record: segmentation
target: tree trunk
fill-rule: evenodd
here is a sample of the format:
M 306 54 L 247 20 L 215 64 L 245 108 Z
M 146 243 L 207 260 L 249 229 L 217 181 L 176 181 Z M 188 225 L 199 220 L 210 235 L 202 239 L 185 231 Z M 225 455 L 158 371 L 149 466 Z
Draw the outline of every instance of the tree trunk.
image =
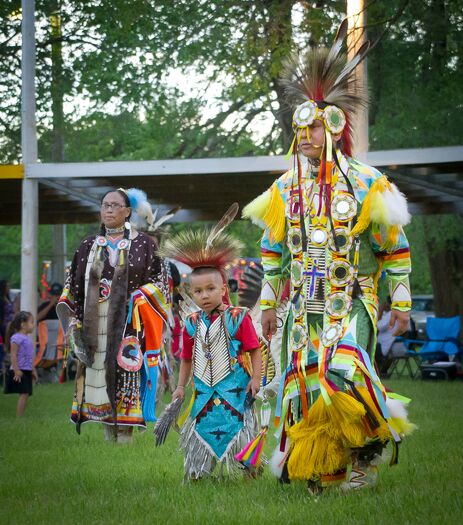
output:
M 463 215 L 426 216 L 425 221 L 427 236 L 427 243 L 434 296 L 435 313 L 437 317 L 448 317 L 458 315 L 463 316 L 463 240 L 461 236 L 463 229 Z

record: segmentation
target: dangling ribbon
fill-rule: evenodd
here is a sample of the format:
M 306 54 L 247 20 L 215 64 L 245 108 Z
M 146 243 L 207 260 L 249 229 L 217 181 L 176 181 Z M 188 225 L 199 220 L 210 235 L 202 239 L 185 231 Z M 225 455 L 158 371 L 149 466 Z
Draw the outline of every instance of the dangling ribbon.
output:
M 262 453 L 267 437 L 270 420 L 271 410 L 271 406 L 267 399 L 265 391 L 264 392 L 264 398 L 262 403 L 260 416 L 261 420 L 261 429 L 255 438 L 244 447 L 239 453 L 235 455 L 235 459 L 245 466 L 255 468 L 259 467 L 262 461 Z
M 267 383 L 269 361 L 270 359 L 270 346 L 272 337 L 270 334 L 268 341 L 268 346 L 264 371 L 262 380 L 263 398 L 260 414 L 261 428 L 257 436 L 246 445 L 240 452 L 235 455 L 235 459 L 243 465 L 247 467 L 258 468 L 262 461 L 262 453 L 267 437 L 271 413 L 271 406 L 267 398 L 267 395 L 265 390 Z
M 319 172 L 317 178 L 317 182 L 319 186 L 320 190 L 319 207 L 316 215 L 320 216 L 322 209 L 324 203 L 325 213 L 327 217 L 331 217 L 331 204 L 332 182 L 333 152 L 333 145 L 331 133 L 326 127 L 325 129 L 325 143 L 321 155 Z
M 160 349 L 154 350 L 147 350 L 143 357 L 145 377 L 145 381 L 142 385 L 142 410 L 145 421 L 153 422 L 157 420 L 155 413 L 156 407 L 156 395 L 158 375 L 158 368 Z
M 297 136 L 297 134 L 295 134 L 293 140 L 289 149 L 286 155 L 285 156 L 285 160 L 289 160 L 292 154 L 294 149 Z

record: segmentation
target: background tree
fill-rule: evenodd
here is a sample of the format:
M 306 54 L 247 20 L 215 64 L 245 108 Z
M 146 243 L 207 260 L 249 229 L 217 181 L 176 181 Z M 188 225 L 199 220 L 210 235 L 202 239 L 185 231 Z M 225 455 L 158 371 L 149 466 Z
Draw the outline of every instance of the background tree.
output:
M 259 0 L 176 0 L 111 0 L 37 0 L 37 98 L 40 160 L 57 160 L 57 150 L 66 161 L 177 158 L 284 153 L 290 138 L 290 109 L 285 105 L 278 82 L 282 62 L 291 50 L 329 42 L 345 11 L 345 1 Z M 461 144 L 463 137 L 462 46 L 463 0 L 372 0 L 366 3 L 368 37 L 377 44 L 368 57 L 371 102 L 369 115 L 371 150 Z M 0 75 L 0 161 L 19 161 L 20 0 L 6 0 L 0 4 Z M 446 257 L 435 258 L 437 244 L 433 242 L 430 262 L 437 282 L 443 282 L 444 274 L 457 276 L 458 247 L 453 231 L 458 231 L 461 218 L 426 219 L 426 236 L 419 217 L 408 230 L 421 254 L 426 252 L 425 238 L 439 237 Z M 430 281 L 422 257 L 415 257 L 414 290 L 424 291 Z M 51 15 L 60 11 L 60 32 L 51 23 Z M 457 296 L 463 297 L 458 278 L 453 284 Z M 186 85 L 175 81 L 177 74 L 188 81 Z M 437 297 L 446 291 L 435 287 Z

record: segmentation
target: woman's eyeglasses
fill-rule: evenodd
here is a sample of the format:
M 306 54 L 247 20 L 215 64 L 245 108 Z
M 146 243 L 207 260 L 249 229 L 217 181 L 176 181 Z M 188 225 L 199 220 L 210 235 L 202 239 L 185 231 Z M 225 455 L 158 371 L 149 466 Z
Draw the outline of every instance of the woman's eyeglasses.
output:
M 101 209 L 107 210 L 112 209 L 116 210 L 116 211 L 121 209 L 127 206 L 125 206 L 118 203 L 102 203 L 101 205 Z

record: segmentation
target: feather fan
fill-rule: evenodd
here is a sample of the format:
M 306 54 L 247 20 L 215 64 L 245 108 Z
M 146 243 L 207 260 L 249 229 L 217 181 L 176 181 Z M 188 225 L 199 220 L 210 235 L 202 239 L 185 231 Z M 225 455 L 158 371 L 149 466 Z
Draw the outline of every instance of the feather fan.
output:
M 172 426 L 176 426 L 176 422 L 180 413 L 181 408 L 183 404 L 183 399 L 177 398 L 169 404 L 165 409 L 158 419 L 154 428 L 155 442 L 156 446 L 160 446 L 166 441 L 167 435 L 170 430 Z

